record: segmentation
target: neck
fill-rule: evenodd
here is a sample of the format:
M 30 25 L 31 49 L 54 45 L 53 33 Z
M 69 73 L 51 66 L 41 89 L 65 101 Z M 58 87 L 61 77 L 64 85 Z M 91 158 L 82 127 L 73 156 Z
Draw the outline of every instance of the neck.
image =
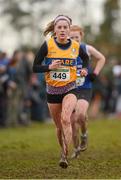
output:
M 62 39 L 56 38 L 56 41 L 61 44 L 66 44 L 68 41 L 68 39 Z

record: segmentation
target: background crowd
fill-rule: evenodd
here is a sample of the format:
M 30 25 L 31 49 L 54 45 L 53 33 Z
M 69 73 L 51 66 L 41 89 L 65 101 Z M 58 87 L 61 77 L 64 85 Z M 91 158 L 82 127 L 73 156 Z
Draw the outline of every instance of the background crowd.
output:
M 27 125 L 30 124 L 31 120 L 42 121 L 43 121 L 49 117 L 46 101 L 45 92 L 44 76 L 37 75 L 32 73 L 32 65 L 34 58 L 34 54 L 32 51 L 28 51 L 16 50 L 13 54 L 9 59 L 6 53 L 1 51 L 0 54 L 0 125 L 1 127 L 8 126 L 15 126 L 19 124 L 23 125 Z
M 50 118 L 47 106 L 44 76 L 43 74 L 34 74 L 32 71 L 32 66 L 35 54 L 32 50 L 15 50 L 10 58 L 6 52 L 0 51 L 0 127 L 4 127 L 22 125 L 29 125 L 33 121 L 37 121 L 41 122 L 46 121 Z M 93 94 L 91 104 L 89 111 L 89 115 L 91 119 L 96 119 L 102 116 L 112 117 L 116 116 L 117 117 L 121 117 L 121 65 L 120 60 L 114 59 L 109 59 L 103 70 L 98 78 L 93 84 Z

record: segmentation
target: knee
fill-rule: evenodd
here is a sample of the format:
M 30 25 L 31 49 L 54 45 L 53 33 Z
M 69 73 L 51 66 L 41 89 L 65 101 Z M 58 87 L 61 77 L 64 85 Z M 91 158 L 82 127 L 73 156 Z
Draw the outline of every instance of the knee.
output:
M 70 126 L 71 125 L 71 121 L 69 117 L 65 114 L 64 116 L 62 113 L 61 120 L 62 124 L 65 126 Z
M 80 114 L 78 120 L 82 122 L 83 124 L 85 121 L 85 116 L 86 118 L 85 114 L 81 113 Z

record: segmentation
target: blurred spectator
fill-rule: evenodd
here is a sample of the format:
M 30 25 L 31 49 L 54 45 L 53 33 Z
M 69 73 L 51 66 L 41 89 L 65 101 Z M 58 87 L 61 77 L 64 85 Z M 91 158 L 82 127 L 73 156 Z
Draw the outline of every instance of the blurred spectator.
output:
M 16 50 L 13 54 L 13 56 L 10 62 L 10 75 L 11 79 L 14 83 L 14 86 L 11 88 L 9 88 L 9 100 L 8 119 L 8 124 L 13 124 L 15 125 L 19 123 L 20 124 L 26 125 L 30 123 L 30 104 L 29 97 L 28 92 L 29 94 L 29 88 L 30 78 L 32 73 L 32 69 L 29 61 L 26 57 L 24 53 L 20 50 Z
M 18 77 L 17 76 L 18 80 L 19 84 L 18 84 L 20 89 L 21 89 L 22 96 L 21 99 L 22 100 L 21 113 L 20 123 L 26 125 L 30 123 L 30 107 L 31 103 L 30 102 L 29 95 L 30 81 L 32 73 L 32 63 L 34 62 L 32 62 L 34 58 L 34 54 L 32 52 L 28 51 L 29 52 L 24 52 L 24 55 L 22 59 L 18 63 L 17 69 Z
M 44 75 L 43 73 L 38 73 L 38 78 L 40 85 L 41 90 L 40 91 L 40 95 L 43 105 L 43 119 L 46 120 L 50 119 L 49 109 L 48 109 L 46 97 L 46 85 Z
M 19 83 L 20 83 L 18 79 L 19 75 L 20 76 L 17 71 L 18 64 L 21 60 L 23 57 L 23 53 L 19 50 L 17 50 L 14 52 L 9 64 L 9 70 L 10 78 L 13 83 L 13 85 L 11 85 L 8 89 L 8 117 L 7 122 L 8 126 L 14 126 L 18 125 L 21 114 L 21 108 L 22 104 L 21 99 L 22 93 L 20 88 L 19 87 Z
M 115 97 L 115 99 L 114 102 L 115 100 L 114 107 L 114 111 L 116 114 L 117 115 L 121 117 L 121 63 L 119 60 L 116 65 L 113 67 L 112 72 L 113 70 L 114 80 L 114 84 L 113 93 Z
M 35 120 L 39 121 L 43 121 L 44 117 L 43 119 L 43 105 L 42 101 L 40 97 L 40 87 L 38 79 L 36 75 L 34 73 L 31 78 L 31 84 L 30 91 L 31 107 L 31 119 L 37 121 Z
M 7 100 L 8 100 L 7 95 L 7 90 L 9 82 L 8 66 L 9 61 L 7 57 L 6 53 L 2 52 L 0 52 L 0 127 L 2 127 L 6 126 L 7 112 L 7 103 L 8 105 Z

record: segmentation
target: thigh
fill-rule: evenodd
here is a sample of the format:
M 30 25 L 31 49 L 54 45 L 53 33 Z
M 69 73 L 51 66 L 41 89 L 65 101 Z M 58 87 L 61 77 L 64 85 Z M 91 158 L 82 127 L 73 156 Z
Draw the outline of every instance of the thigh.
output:
M 76 116 L 83 115 L 84 117 L 87 113 L 87 111 L 89 106 L 89 102 L 83 99 L 79 99 L 76 105 L 76 107 L 75 112 Z
M 56 103 L 58 104 L 53 103 L 55 104 L 49 103 L 48 104 L 49 110 L 52 117 L 57 127 L 61 125 L 61 114 L 62 108 L 62 104 L 60 104 Z
M 87 112 L 89 106 L 90 98 L 91 100 L 92 90 L 90 89 L 80 89 L 78 92 L 78 101 L 76 107 L 76 115 L 80 115 L 84 116 L 88 113 Z
M 69 116 L 69 119 L 71 117 L 72 113 L 74 110 L 76 106 L 77 100 L 76 96 L 73 94 L 68 94 L 63 98 L 62 105 L 62 113 L 63 113 L 67 116 Z

